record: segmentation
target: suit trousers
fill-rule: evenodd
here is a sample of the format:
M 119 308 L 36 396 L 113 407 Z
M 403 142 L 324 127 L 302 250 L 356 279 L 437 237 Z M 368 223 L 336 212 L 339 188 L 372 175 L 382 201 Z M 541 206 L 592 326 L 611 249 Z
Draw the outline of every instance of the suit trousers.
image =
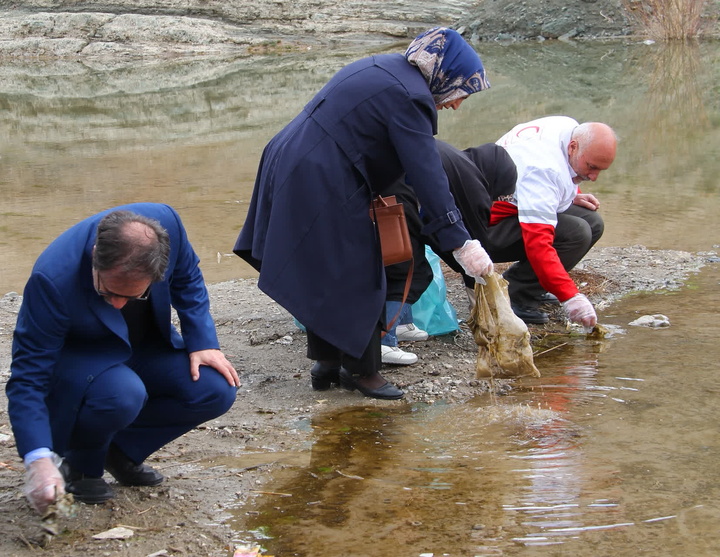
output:
M 237 389 L 229 384 L 221 374 L 208 366 L 201 366 L 199 380 L 192 381 L 189 369 L 189 357 L 186 350 L 173 348 L 158 339 L 135 347 L 132 358 L 123 365 L 117 365 L 99 374 L 89 386 L 81 405 L 65 456 L 72 469 L 91 477 L 102 477 L 107 449 L 112 442 L 135 463 L 140 463 L 157 450 L 195 427 L 227 412 L 235 400 Z
M 539 306 L 538 297 L 546 292 L 540 284 L 534 271 L 527 258 L 523 241 L 521 228 L 517 217 L 509 217 L 488 229 L 488 244 L 485 248 L 494 262 L 516 262 L 502 275 L 508 282 L 508 292 L 512 304 L 535 308 Z M 557 215 L 558 220 L 553 245 L 565 270 L 569 271 L 575 267 L 602 236 L 604 229 L 604 223 L 600 213 L 572 204 L 566 211 Z

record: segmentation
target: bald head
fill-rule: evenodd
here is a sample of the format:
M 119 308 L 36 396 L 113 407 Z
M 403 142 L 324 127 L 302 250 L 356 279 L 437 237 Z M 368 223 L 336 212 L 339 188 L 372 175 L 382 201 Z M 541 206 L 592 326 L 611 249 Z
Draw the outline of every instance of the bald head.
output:
M 617 144 L 617 136 L 610 126 L 599 122 L 586 122 L 574 128 L 568 148 L 568 160 L 571 166 L 576 173 L 575 183 L 586 180 L 595 181 L 601 171 L 609 168 L 615 159 Z
M 154 229 L 146 223 L 135 221 L 129 221 L 122 226 L 121 231 L 122 236 L 129 242 L 134 243 L 140 246 L 146 246 L 158 242 L 158 237 Z

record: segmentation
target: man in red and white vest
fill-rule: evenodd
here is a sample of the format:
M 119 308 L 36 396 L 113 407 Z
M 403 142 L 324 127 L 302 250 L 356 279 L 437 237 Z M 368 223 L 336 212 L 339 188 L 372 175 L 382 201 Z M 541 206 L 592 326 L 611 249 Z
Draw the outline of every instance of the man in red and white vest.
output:
M 585 295 L 581 293 L 568 273 L 585 255 L 603 234 L 604 224 L 598 210 L 600 203 L 594 195 L 580 192 L 578 184 L 583 181 L 595 181 L 601 172 L 611 166 L 616 154 L 617 138 L 613 130 L 606 124 L 595 122 L 581 124 L 567 116 L 550 116 L 517 125 L 495 142 L 506 150 L 517 167 L 516 193 L 506 201 L 494 201 L 491 212 L 489 234 L 490 245 L 485 246 L 494 261 L 516 261 L 503 275 L 509 283 L 508 290 L 514 312 L 527 323 L 546 323 L 549 315 L 539 309 L 541 303 L 558 298 L 570 320 L 589 328 L 594 327 L 597 321 L 595 310 Z

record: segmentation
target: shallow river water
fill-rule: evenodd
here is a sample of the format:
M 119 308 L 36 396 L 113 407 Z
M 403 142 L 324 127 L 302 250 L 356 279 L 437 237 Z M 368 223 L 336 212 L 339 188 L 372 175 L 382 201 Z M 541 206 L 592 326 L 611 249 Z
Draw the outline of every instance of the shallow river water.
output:
M 463 405 L 409 406 L 401 410 L 353 408 L 292 426 L 313 427 L 313 443 L 300 463 L 279 473 L 267 490 L 292 496 L 258 496 L 253 514 L 238 508 L 232 521 L 239 541 L 259 540 L 275 556 L 558 555 L 720 555 L 720 458 L 717 320 L 719 272 L 716 265 L 708 265 L 679 292 L 633 296 L 610 307 L 600 321 L 617 326 L 610 338 L 600 341 L 579 340 L 537 358 L 542 378 L 521 381 L 510 397 L 483 397 Z M 109 67 L 87 62 L 6 62 L 0 69 L 0 244 L 0 293 L 20 291 L 36 257 L 55 236 L 79 219 L 110 206 L 135 201 L 166 202 L 180 211 L 209 283 L 255 274 L 230 253 L 244 216 L 262 147 L 340 66 L 367 53 L 338 51 L 211 61 L 200 59 L 122 63 Z M 643 245 L 653 249 L 717 251 L 718 179 L 720 172 L 720 45 L 670 46 L 615 43 L 577 44 L 481 45 L 480 49 L 493 88 L 468 99 L 458 112 L 442 111 L 439 137 L 463 148 L 496 139 L 515 123 L 548 114 L 568 114 L 582 121 L 599 120 L 613 125 L 621 139 L 616 163 L 597 182 L 582 188 L 599 196 L 607 230 L 599 246 Z M 655 331 L 626 325 L 641 314 L 668 314 L 672 327 Z
M 238 541 L 259 541 L 272 555 L 395 556 L 467 556 L 526 555 L 592 557 L 613 555 L 712 556 L 720 554 L 720 490 L 717 363 L 720 268 L 713 265 L 692 279 L 688 288 L 673 293 L 631 296 L 600 318 L 614 333 L 600 342 L 580 339 L 536 359 L 542 378 L 522 380 L 510 397 L 484 396 L 460 406 L 407 407 L 401 410 L 354 408 L 314 418 L 309 462 L 285 468 L 251 505 L 235 510 Z M 626 325 L 640 314 L 667 313 L 672 326 L 657 330 Z

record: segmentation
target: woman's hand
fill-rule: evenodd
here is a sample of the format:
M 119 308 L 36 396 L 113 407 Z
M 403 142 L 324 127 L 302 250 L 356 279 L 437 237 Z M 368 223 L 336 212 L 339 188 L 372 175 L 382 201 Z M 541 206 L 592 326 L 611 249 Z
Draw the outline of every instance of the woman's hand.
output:
M 480 243 L 477 239 L 467 240 L 463 246 L 452 251 L 455 258 L 462 267 L 467 275 L 480 282 L 484 281 L 483 277 L 493 271 L 493 264 L 491 259 Z

